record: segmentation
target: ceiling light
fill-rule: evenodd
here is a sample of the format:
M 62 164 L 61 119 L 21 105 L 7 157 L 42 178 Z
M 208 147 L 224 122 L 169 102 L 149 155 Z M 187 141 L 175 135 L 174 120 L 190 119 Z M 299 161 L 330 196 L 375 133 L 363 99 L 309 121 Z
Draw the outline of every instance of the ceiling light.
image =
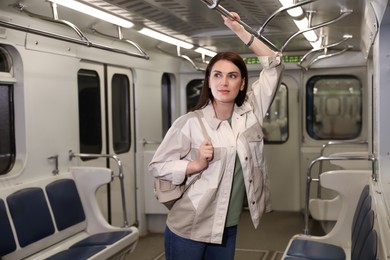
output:
M 196 50 L 195 48 L 195 52 L 196 52 L 206 55 L 210 57 L 214 57 L 216 54 L 216 52 L 203 48 L 199 47 Z
M 299 16 L 303 15 L 303 11 L 301 7 L 297 7 L 292 9 L 287 10 L 288 14 L 293 17 L 301 17 Z M 294 1 L 292 0 L 279 0 L 283 7 L 287 7 L 293 5 L 294 3 Z
M 152 30 L 147 28 L 144 28 L 139 31 L 139 33 L 140 33 L 156 39 L 162 41 L 187 49 L 191 49 L 195 46 L 191 44 L 177 39 L 163 34 Z
M 93 7 L 74 0 L 49 0 L 49 1 L 66 7 L 86 14 L 106 21 L 122 27 L 125 28 L 130 28 L 134 26 L 135 25 L 131 22 L 127 20 L 111 14 L 109 13 Z
M 292 17 L 294 22 L 299 29 L 300 31 L 305 30 L 310 26 L 307 18 L 304 14 L 303 9 L 299 6 L 292 9 L 287 10 L 288 14 Z M 305 38 L 309 41 L 311 45 L 315 48 L 319 45 L 319 40 L 317 34 L 312 30 L 308 31 L 303 33 L 303 34 Z M 279 0 L 283 7 L 288 7 L 294 4 L 296 0 Z
M 303 19 L 297 20 L 293 20 L 294 22 L 301 31 L 304 30 L 308 29 L 308 20 L 305 16 Z M 313 42 L 317 41 L 318 37 L 316 33 L 312 30 L 302 33 L 309 42 Z

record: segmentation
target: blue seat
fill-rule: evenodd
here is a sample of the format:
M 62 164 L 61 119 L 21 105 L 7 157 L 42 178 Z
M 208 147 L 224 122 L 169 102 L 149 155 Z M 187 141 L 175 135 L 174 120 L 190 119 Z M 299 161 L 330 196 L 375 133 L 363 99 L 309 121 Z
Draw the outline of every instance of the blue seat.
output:
M 376 258 L 361 258 L 362 251 L 368 237 L 373 229 L 374 221 L 374 213 L 371 209 L 365 216 L 362 224 L 360 230 L 356 232 L 357 234 L 353 238 L 351 252 L 351 259 L 360 259 L 365 260 L 374 259 Z
M 6 210 L 4 201 L 0 198 L 0 228 L 1 232 L 0 239 L 0 258 L 5 255 L 16 250 L 16 245 L 15 241 L 8 216 Z
M 374 218 L 374 214 L 371 208 L 372 201 L 369 192 L 369 187 L 367 184 L 362 190 L 354 215 L 351 230 L 352 235 L 351 240 L 352 245 L 351 250 L 351 259 L 358 260 L 356 259 L 375 260 L 375 258 L 362 258 L 361 255 L 366 255 L 369 253 L 363 251 L 364 244 L 373 230 Z M 293 240 L 287 252 L 287 257 L 297 257 L 298 259 L 327 260 L 342 260 L 347 259 L 343 248 L 339 246 L 318 241 L 312 240 L 306 240 L 302 238 Z M 367 250 L 373 249 L 370 246 Z M 285 259 L 295 259 L 286 257 Z M 376 246 L 375 251 L 376 253 Z
M 309 258 L 297 257 L 292 256 L 288 256 L 283 259 L 284 260 L 311 260 Z
M 6 199 L 18 238 L 20 246 L 24 247 L 28 245 L 52 234 L 55 232 L 54 226 L 43 190 L 40 188 L 33 187 L 20 190 L 9 195 Z
M 364 243 L 360 254 L 358 259 L 361 260 L 376 260 L 377 258 L 377 243 L 378 243 L 377 239 L 377 234 L 375 229 L 372 229 L 368 235 Z
M 94 246 L 99 245 L 110 245 L 123 238 L 132 232 L 130 231 L 117 231 L 113 232 L 109 232 L 92 235 L 78 242 L 71 246 L 71 248 L 78 247 Z
M 57 227 L 59 231 L 63 230 L 69 227 L 84 221 L 85 220 L 85 216 L 81 201 L 75 184 L 72 179 L 61 179 L 51 183 L 46 186 L 46 192 L 52 209 Z M 72 214 L 68 213 L 72 212 Z
M 46 192 L 54 215 L 55 221 L 59 230 L 62 230 L 79 223 L 85 221 L 85 216 L 80 198 L 75 184 L 72 179 L 61 179 L 51 183 L 46 186 Z M 83 259 L 95 254 L 105 248 L 106 246 L 111 245 L 130 234 L 132 231 L 114 231 L 112 232 L 105 232 L 92 235 L 74 244 L 68 249 L 58 253 L 48 259 Z M 68 213 L 72 211 L 72 215 Z
M 334 245 L 315 241 L 311 240 L 297 239 L 292 242 L 289 248 L 288 252 L 288 256 L 299 257 L 305 259 L 305 258 L 309 259 L 318 260 L 345 260 L 346 256 L 344 251 L 341 247 Z
M 86 247 L 81 247 L 71 248 L 67 250 L 62 251 L 53 255 L 51 257 L 44 259 L 47 260 L 85 260 L 101 251 L 101 250 L 105 249 L 105 246 L 90 246 Z

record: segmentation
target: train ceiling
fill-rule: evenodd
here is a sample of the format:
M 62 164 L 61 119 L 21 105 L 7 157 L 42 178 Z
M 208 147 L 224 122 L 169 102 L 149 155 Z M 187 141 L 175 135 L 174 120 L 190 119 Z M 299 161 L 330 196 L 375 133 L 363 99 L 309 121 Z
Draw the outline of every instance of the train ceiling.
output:
M 133 41 L 144 44 L 148 48 L 153 47 L 166 51 L 174 55 L 178 52 L 176 47 L 156 41 L 138 33 L 136 29 L 146 27 L 185 41 L 217 52 L 221 51 L 234 50 L 242 54 L 249 53 L 247 47 L 224 25 L 219 12 L 210 8 L 208 4 L 214 0 L 81 0 L 89 4 L 119 15 L 131 21 L 137 25 L 132 29 L 123 29 L 124 36 Z M 342 12 L 350 12 L 345 17 L 333 23 L 315 30 L 318 36 L 322 39 L 324 45 L 330 45 L 341 41 L 348 35 L 348 39 L 341 44 L 331 47 L 335 50 L 344 49 L 347 45 L 357 51 L 362 50 L 362 44 L 359 39 L 362 32 L 363 16 L 366 0 L 318 0 L 301 6 L 307 16 L 311 18 L 312 27 L 338 18 Z M 257 31 L 271 15 L 282 6 L 279 0 L 219 0 L 219 5 L 228 11 L 238 12 L 243 22 Z M 298 31 L 293 19 L 286 12 L 282 12 L 272 19 L 265 28 L 262 34 L 278 48 L 282 47 L 291 36 Z M 59 7 L 58 11 L 61 19 L 69 20 L 84 32 L 91 32 L 93 28 L 100 32 L 114 36 L 118 35 L 113 26 L 95 18 L 82 16 L 78 13 L 67 8 Z M 2 0 L 0 4 L 1 9 L 14 5 L 22 3 L 27 11 L 50 17 L 52 16 L 52 11 L 48 0 Z M 313 48 L 309 42 L 301 34 L 294 38 L 286 45 L 284 50 L 288 52 L 300 52 L 305 53 Z M 188 56 L 196 56 L 196 53 L 189 53 Z

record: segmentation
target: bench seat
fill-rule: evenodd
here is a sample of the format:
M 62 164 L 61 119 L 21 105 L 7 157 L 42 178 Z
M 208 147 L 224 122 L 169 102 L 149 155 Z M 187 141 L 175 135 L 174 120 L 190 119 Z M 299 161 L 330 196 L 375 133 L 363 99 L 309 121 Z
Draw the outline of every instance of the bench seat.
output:
M 3 260 L 12 259 L 49 259 L 53 260 L 64 259 L 116 259 L 134 250 L 139 237 L 139 233 L 137 227 L 114 227 L 107 223 L 100 211 L 95 196 L 97 188 L 111 181 L 111 170 L 105 168 L 91 167 L 74 167 L 67 173 L 53 176 L 30 183 L 24 183 L 0 190 L 0 227 L 2 235 L 0 237 L 0 255 Z
M 342 204 L 340 209 L 340 213 L 335 226 L 329 233 L 323 236 L 315 236 L 300 234 L 293 236 L 286 249 L 282 258 L 291 260 L 298 259 L 327 260 L 343 260 L 347 259 L 362 260 L 376 260 L 376 231 L 373 229 L 374 225 L 374 213 L 371 206 L 372 200 L 369 188 L 369 184 L 371 173 L 363 171 L 352 172 L 348 170 L 341 170 L 339 171 L 332 171 L 321 174 L 321 183 L 324 187 L 336 190 L 339 194 Z M 350 183 L 346 187 L 344 183 Z

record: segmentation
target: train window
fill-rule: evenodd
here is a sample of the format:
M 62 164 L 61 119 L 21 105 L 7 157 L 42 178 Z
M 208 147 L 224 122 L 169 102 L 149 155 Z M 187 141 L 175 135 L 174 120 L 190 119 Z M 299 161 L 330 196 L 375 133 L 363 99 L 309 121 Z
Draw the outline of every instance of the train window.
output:
M 264 142 L 267 144 L 277 144 L 282 143 L 287 141 L 288 137 L 288 93 L 286 85 L 281 84 L 269 109 L 266 114 L 263 124 Z
M 188 111 L 195 106 L 198 102 L 200 95 L 203 83 L 203 79 L 197 79 L 190 81 L 187 85 L 186 89 L 187 105 L 187 111 Z
M 12 61 L 10 57 L 7 53 L 7 51 L 0 47 L 0 72 L 10 73 L 11 71 L 12 65 Z
M 14 119 L 13 89 L 12 85 L 0 85 L 0 122 L 1 120 L 0 129 L 0 175 L 5 174 L 10 171 L 15 161 L 15 142 Z
M 114 74 L 112 80 L 112 109 L 113 147 L 116 154 L 124 153 L 129 151 L 131 143 L 130 116 L 130 101 L 129 84 L 129 80 L 127 76 L 122 74 Z
M 353 76 L 348 76 L 338 75 L 336 76 L 317 76 L 310 78 L 307 84 L 306 109 L 306 125 L 308 134 L 314 139 L 319 140 L 329 140 L 352 139 L 358 137 L 362 128 L 362 93 L 360 80 Z
M 170 74 L 166 73 L 164 73 L 162 77 L 162 82 L 161 86 L 162 88 L 162 109 L 163 135 L 164 137 L 166 133 L 170 127 L 172 123 L 172 114 L 171 110 L 172 98 L 172 89 L 171 78 Z
M 100 81 L 98 74 L 95 71 L 82 69 L 78 73 L 78 87 L 79 109 L 79 124 L 80 146 L 80 153 L 100 154 L 102 150 L 101 110 Z

